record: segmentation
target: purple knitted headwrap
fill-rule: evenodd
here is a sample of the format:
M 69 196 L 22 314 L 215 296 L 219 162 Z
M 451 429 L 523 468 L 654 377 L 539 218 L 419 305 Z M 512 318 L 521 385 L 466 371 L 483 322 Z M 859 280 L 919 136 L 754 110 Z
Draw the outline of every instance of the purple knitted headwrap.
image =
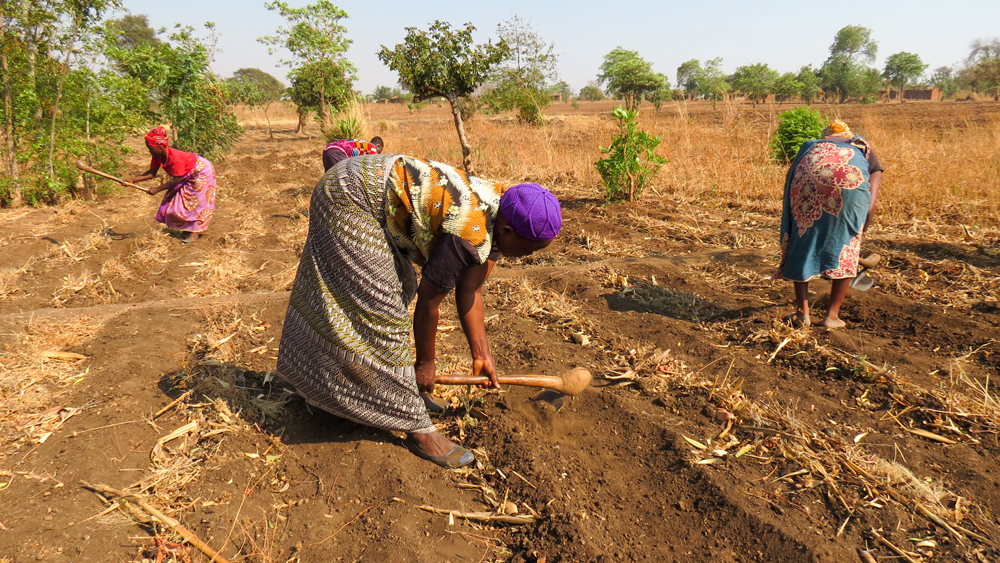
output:
M 507 189 L 501 197 L 499 211 L 502 216 L 518 235 L 527 239 L 538 241 L 546 241 L 554 239 L 560 230 L 562 223 L 560 203 L 552 193 L 540 185 L 532 183 L 514 185 Z

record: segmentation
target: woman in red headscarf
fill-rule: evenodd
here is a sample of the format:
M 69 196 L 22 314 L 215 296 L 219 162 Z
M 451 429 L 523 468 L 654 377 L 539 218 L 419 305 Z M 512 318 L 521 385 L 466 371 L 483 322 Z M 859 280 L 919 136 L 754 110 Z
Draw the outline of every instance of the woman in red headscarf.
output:
M 215 206 L 216 177 L 213 164 L 202 156 L 169 147 L 167 133 L 164 127 L 156 127 L 145 138 L 146 145 L 152 157 L 149 169 L 140 175 L 126 180 L 132 184 L 154 178 L 162 167 L 168 177 L 159 185 L 148 190 L 150 194 L 166 191 L 155 219 L 167 226 L 188 233 L 181 239 L 184 243 L 196 240 L 209 226 Z

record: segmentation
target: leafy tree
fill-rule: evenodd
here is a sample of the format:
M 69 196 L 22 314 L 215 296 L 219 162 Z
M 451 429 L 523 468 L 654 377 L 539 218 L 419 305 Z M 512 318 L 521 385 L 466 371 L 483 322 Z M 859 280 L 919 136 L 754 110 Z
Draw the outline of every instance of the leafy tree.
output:
M 232 104 L 242 104 L 253 110 L 259 109 L 264 112 L 267 123 L 269 137 L 274 139 L 268 112 L 271 105 L 279 100 L 284 95 L 286 88 L 276 78 L 265 72 L 255 68 L 243 68 L 234 72 L 234 76 L 226 80 L 228 88 L 228 94 Z
M 820 78 L 810 65 L 806 65 L 801 68 L 796 76 L 796 80 L 801 84 L 800 96 L 806 104 L 812 104 L 821 91 L 820 82 Z
M 378 85 L 374 90 L 371 97 L 376 102 L 384 100 L 390 100 L 395 94 L 396 96 L 394 89 L 388 86 Z
M 3 145 L 0 151 L 4 172 L 0 177 L 0 200 L 13 206 L 41 201 L 55 202 L 67 192 L 88 195 L 74 191 L 79 172 L 72 166 L 75 160 L 85 156 L 94 163 L 114 170 L 118 157 L 125 151 L 124 138 L 144 117 L 145 106 L 141 102 L 141 86 L 121 79 L 99 66 L 108 63 L 108 58 L 100 55 L 101 15 L 120 4 L 111 0 L 75 0 L 74 2 L 0 1 L 0 78 L 3 101 L 0 111 Z
M 862 71 L 858 77 L 856 87 L 856 92 L 862 103 L 872 103 L 876 101 L 885 82 L 883 74 L 874 68 L 867 68 Z
M 456 129 L 463 152 L 463 164 L 467 173 L 472 174 L 471 146 L 466 137 L 458 98 L 468 96 L 488 79 L 493 68 L 508 57 L 511 49 L 502 41 L 495 45 L 490 42 L 478 45 L 474 44 L 472 36 L 475 27 L 468 22 L 462 29 L 453 29 L 448 22 L 435 21 L 427 32 L 410 26 L 404 41 L 391 50 L 383 45 L 377 56 L 382 62 L 398 73 L 401 84 L 413 94 L 415 102 L 438 96 L 444 97 L 451 106 Z
M 255 68 L 241 68 L 233 73 L 233 80 L 240 82 L 247 82 L 255 84 L 264 96 L 272 101 L 277 101 L 283 94 L 286 88 L 279 80 L 272 75 L 262 70 Z
M 135 49 L 143 45 L 157 46 L 161 42 L 155 30 L 150 26 L 147 15 L 141 14 L 126 14 L 118 19 L 110 20 L 106 23 L 108 30 L 112 32 L 110 36 L 116 47 L 126 49 Z
M 877 56 L 878 44 L 871 37 L 872 30 L 862 26 L 849 25 L 839 30 L 835 36 L 834 43 L 830 46 L 831 57 L 845 57 L 850 63 L 859 64 L 871 64 Z
M 994 38 L 989 40 L 977 39 L 972 43 L 970 53 L 966 60 L 976 87 L 982 91 L 994 91 L 994 99 L 1000 99 L 1000 39 Z
M 323 124 L 323 108 L 345 108 L 353 96 L 351 77 L 347 76 L 345 66 L 331 61 L 320 61 L 299 66 L 291 70 L 288 75 L 292 86 L 287 90 L 288 98 L 296 105 L 298 120 L 296 132 L 303 132 L 309 114 L 314 113 L 320 116 L 321 130 L 325 136 L 332 130 L 333 124 L 329 122 L 330 118 L 327 114 L 327 124 Z
M 201 154 L 210 159 L 218 158 L 227 152 L 243 130 L 233 112 L 228 89 L 225 82 L 218 79 L 210 69 L 210 43 L 195 36 L 193 27 L 178 25 L 175 32 L 168 37 L 170 41 L 154 45 L 142 45 L 132 51 L 115 46 L 109 47 L 109 56 L 119 62 L 118 66 L 129 76 L 143 85 L 149 96 L 148 107 L 157 107 L 157 120 L 169 122 L 176 137 L 176 144 L 180 149 Z M 208 22 L 205 28 L 214 33 L 214 25 Z
M 700 82 L 703 76 L 703 71 L 699 60 L 693 59 L 681 64 L 677 70 L 677 80 L 678 88 L 682 89 L 688 99 L 692 99 L 699 91 Z
M 738 67 L 730 78 L 730 82 L 733 88 L 751 97 L 755 106 L 758 101 L 765 101 L 767 96 L 775 92 L 775 86 L 779 78 L 779 73 L 771 68 L 765 63 L 754 64 Z
M 783 102 L 794 98 L 802 96 L 803 86 L 802 82 L 798 81 L 795 73 L 789 72 L 778 77 L 774 84 L 774 89 L 775 99 L 778 101 L 779 105 Z
M 627 109 L 637 110 L 644 97 L 662 88 L 669 88 L 669 82 L 663 74 L 657 73 L 652 70 L 652 65 L 644 59 L 635 51 L 626 50 L 619 46 L 606 55 L 600 69 L 600 73 L 597 78 L 600 84 L 607 84 L 608 91 L 624 101 Z
M 951 97 L 960 89 L 952 68 L 947 66 L 943 66 L 935 69 L 930 79 L 931 84 L 941 90 L 943 100 Z
M 562 95 L 563 101 L 569 101 L 573 96 L 573 91 L 569 84 L 565 81 L 561 80 L 552 87 L 556 92 Z
M 606 201 L 636 201 L 666 161 L 662 156 L 657 155 L 654 151 L 661 142 L 661 136 L 650 136 L 647 132 L 637 129 L 638 110 L 618 106 L 611 115 L 618 120 L 619 132 L 609 147 L 599 147 L 604 157 L 595 163 L 603 182 L 603 189 Z
M 673 98 L 673 91 L 670 86 L 669 80 L 662 73 L 660 76 L 662 81 L 660 86 L 654 91 L 646 96 L 646 99 L 652 103 L 658 112 L 664 102 L 669 101 Z
M 721 57 L 706 61 L 705 65 L 702 68 L 702 72 L 698 82 L 698 93 L 706 98 L 713 101 L 713 107 L 715 107 L 715 103 L 725 98 L 730 89 L 726 74 L 722 71 L 721 67 L 723 59 Z
M 803 143 L 820 137 L 827 121 L 819 111 L 806 106 L 801 106 L 778 115 L 779 122 L 771 141 L 772 158 L 778 162 L 787 164 L 794 159 Z
M 491 108 L 495 113 L 517 108 L 519 120 L 523 123 L 538 125 L 541 121 L 541 111 L 551 103 L 550 89 L 546 87 L 546 83 L 557 79 L 557 56 L 554 52 L 554 46 L 546 42 L 523 20 L 516 16 L 498 25 L 498 33 L 501 43 L 506 44 L 509 49 L 509 55 L 494 68 L 491 77 L 495 85 L 483 98 L 483 102 Z
M 902 103 L 903 100 L 903 90 L 911 83 L 921 76 L 928 65 L 922 62 L 921 58 L 917 54 L 906 52 L 901 52 L 891 55 L 887 58 L 883 75 L 891 88 L 894 86 L 899 90 L 899 98 Z
M 861 95 L 860 90 L 870 85 L 871 77 L 865 79 L 862 75 L 876 58 L 878 45 L 871 37 L 871 30 L 864 27 L 851 25 L 839 30 L 830 49 L 830 55 L 820 72 L 822 78 L 821 85 L 829 92 L 837 92 L 841 104 L 851 97 Z
M 262 37 L 257 40 L 268 46 L 269 53 L 273 54 L 285 48 L 291 55 L 292 59 L 282 59 L 281 63 L 290 67 L 289 78 L 294 84 L 298 76 L 299 94 L 292 99 L 316 100 L 316 104 L 310 104 L 308 111 L 316 111 L 319 116 L 321 129 L 325 135 L 331 126 L 331 110 L 341 111 L 349 98 L 339 95 L 342 87 L 352 88 L 356 68 L 346 58 L 346 52 L 353 41 L 346 37 L 346 29 L 340 22 L 348 17 L 347 13 L 328 0 L 318 0 L 314 3 L 300 8 L 293 8 L 286 2 L 275 0 L 265 3 L 265 8 L 278 13 L 284 20 L 284 26 L 277 29 L 276 34 Z M 334 74 L 336 79 L 326 80 L 312 74 L 320 69 Z M 307 95 L 300 90 L 308 84 L 319 90 Z M 302 126 L 303 107 L 299 105 L 300 131 Z M 332 85 L 332 91 L 328 93 L 327 88 Z M 310 70 L 301 70 L 307 66 Z
M 603 92 L 599 86 L 593 83 L 591 83 L 581 88 L 578 98 L 587 101 L 600 101 L 606 98 Z

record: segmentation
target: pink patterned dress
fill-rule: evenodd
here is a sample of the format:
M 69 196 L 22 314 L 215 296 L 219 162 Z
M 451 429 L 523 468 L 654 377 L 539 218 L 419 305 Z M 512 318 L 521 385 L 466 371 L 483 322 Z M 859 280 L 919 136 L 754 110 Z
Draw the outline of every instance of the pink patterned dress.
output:
M 216 179 L 214 167 L 210 161 L 199 155 L 190 155 L 195 157 L 193 166 L 181 176 L 182 180 L 178 185 L 166 192 L 156 215 L 156 220 L 169 227 L 190 232 L 202 232 L 208 229 L 215 208 L 216 192 Z M 170 166 L 163 167 L 170 173 Z
M 814 278 L 839 279 L 852 278 L 857 276 L 863 230 L 872 199 L 869 179 L 877 160 L 869 161 L 871 149 L 861 137 L 848 139 L 829 138 L 804 143 L 792 163 L 786 179 L 781 227 L 781 266 L 784 279 L 792 281 L 808 281 Z

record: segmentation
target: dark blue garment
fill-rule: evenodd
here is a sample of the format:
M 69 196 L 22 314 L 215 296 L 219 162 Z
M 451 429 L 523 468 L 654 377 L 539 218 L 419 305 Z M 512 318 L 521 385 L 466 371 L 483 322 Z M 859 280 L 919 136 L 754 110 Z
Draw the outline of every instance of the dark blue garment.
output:
M 782 274 L 785 280 L 808 281 L 813 278 L 842 279 L 856 277 L 863 229 L 871 202 L 869 152 L 868 144 L 861 138 L 856 136 L 850 139 L 826 139 L 805 142 L 790 166 L 786 179 L 781 227 L 782 255 Z

